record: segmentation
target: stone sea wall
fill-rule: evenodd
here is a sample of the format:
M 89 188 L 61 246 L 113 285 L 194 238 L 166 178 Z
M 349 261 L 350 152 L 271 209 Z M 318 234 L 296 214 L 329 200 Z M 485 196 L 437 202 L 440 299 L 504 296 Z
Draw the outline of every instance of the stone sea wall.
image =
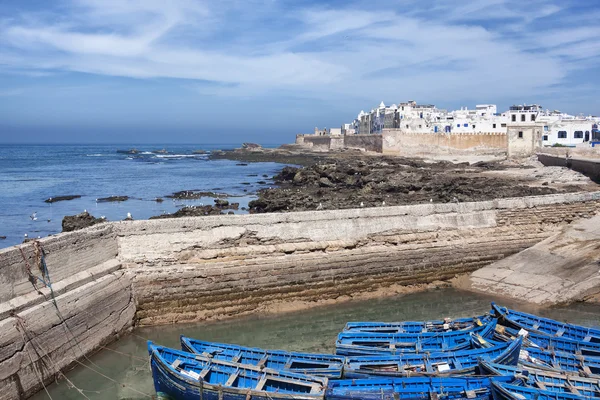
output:
M 396 285 L 427 283 L 472 271 L 529 247 L 548 237 L 563 225 L 579 218 L 591 217 L 600 210 L 600 193 L 579 193 L 457 204 L 436 204 L 344 210 L 252 215 L 224 216 L 157 221 L 139 221 L 116 224 L 115 230 L 119 236 L 120 260 L 132 274 L 137 303 L 137 323 L 145 325 L 224 318 L 278 308 L 282 304 L 295 304 L 299 307 Z
M 404 156 L 424 156 L 447 155 L 468 155 L 472 154 L 483 155 L 494 155 L 501 156 L 506 154 L 507 150 L 507 137 L 506 133 L 475 133 L 471 134 L 453 133 L 448 134 L 442 133 L 409 133 L 401 131 L 397 129 L 384 129 L 382 134 L 383 144 L 383 152 L 387 154 L 392 154 Z
M 136 324 L 145 325 L 217 319 L 278 309 L 291 309 L 350 298 L 360 293 L 385 292 L 386 288 L 444 280 L 474 270 L 527 248 L 549 237 L 570 221 L 591 217 L 600 211 L 600 192 L 567 194 L 467 203 L 455 203 L 288 213 L 220 216 L 108 223 L 83 230 L 40 240 L 45 249 L 56 305 L 47 287 L 36 293 L 28 278 L 27 263 L 34 274 L 40 275 L 30 243 L 0 251 L 0 349 L 0 388 L 0 399 L 26 398 L 56 377 L 59 370 L 115 339 Z M 19 248 L 23 249 L 28 262 L 24 262 Z

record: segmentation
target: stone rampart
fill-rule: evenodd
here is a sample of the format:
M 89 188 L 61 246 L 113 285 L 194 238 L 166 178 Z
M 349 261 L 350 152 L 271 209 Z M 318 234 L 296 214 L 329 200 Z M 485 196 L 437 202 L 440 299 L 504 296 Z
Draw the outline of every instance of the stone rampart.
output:
M 464 133 L 409 133 L 396 129 L 384 129 L 382 136 L 383 141 L 382 150 L 384 154 L 392 154 L 404 156 L 425 156 L 448 155 L 494 155 L 501 156 L 506 154 L 507 150 L 507 137 L 506 133 L 476 133 L 470 134 Z
M 375 134 L 363 135 L 358 134 L 354 135 L 344 135 L 344 147 L 350 149 L 359 149 L 365 151 L 375 152 L 380 153 L 382 152 L 382 136 Z

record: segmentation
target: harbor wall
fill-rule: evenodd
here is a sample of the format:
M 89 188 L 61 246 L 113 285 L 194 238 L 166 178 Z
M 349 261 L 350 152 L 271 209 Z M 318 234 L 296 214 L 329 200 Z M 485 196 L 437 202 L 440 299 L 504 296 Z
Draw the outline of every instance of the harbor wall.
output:
M 467 203 L 454 203 L 266 214 L 218 216 L 109 223 L 39 240 L 45 251 L 54 294 L 47 288 L 40 288 L 41 295 L 26 285 L 27 275 L 19 248 L 23 249 L 33 273 L 39 274 L 31 243 L 2 250 L 0 260 L 0 280 L 17 289 L 3 289 L 4 300 L 0 304 L 0 388 L 0 400 L 26 398 L 56 378 L 59 371 L 128 331 L 133 326 L 197 321 L 227 318 L 253 313 L 290 310 L 345 300 L 364 294 L 393 294 L 398 287 L 431 283 L 472 271 L 525 249 L 547 238 L 572 221 L 596 215 L 600 210 L 600 192 L 563 194 Z
M 583 174 L 595 182 L 600 184 L 600 158 L 585 158 L 577 156 L 573 156 L 568 153 L 564 156 L 560 155 L 544 154 L 540 153 L 538 156 L 539 161 L 546 166 L 557 166 L 569 168 Z
M 125 268 L 131 271 L 136 299 L 138 324 L 149 325 L 226 318 L 257 312 L 268 312 L 288 307 L 300 308 L 338 299 L 348 299 L 360 293 L 378 291 L 390 286 L 424 284 L 451 278 L 458 274 L 470 272 L 529 247 L 548 237 L 563 225 L 580 218 L 588 218 L 600 211 L 600 193 L 576 193 L 469 203 L 433 204 L 348 210 L 317 211 L 274 214 L 226 216 L 120 223 L 115 225 L 120 247 L 119 257 Z
M 0 294 L 0 388 L 0 399 L 23 399 L 40 390 L 58 376 L 60 370 L 72 365 L 104 344 L 114 340 L 133 326 L 135 306 L 130 277 L 117 260 L 118 242 L 110 224 L 99 227 L 42 239 L 38 241 L 47 254 L 46 259 L 52 290 L 37 280 L 39 292 L 35 290 L 27 272 L 27 264 L 36 277 L 42 277 L 37 260 L 33 255 L 33 243 L 27 243 L 0 251 Z M 27 262 L 22 259 L 21 248 Z
M 481 155 L 493 155 L 502 156 L 506 154 L 508 146 L 506 133 L 475 133 L 471 134 L 453 133 L 409 133 L 396 129 L 384 129 L 382 134 L 383 146 L 383 153 L 404 156 L 425 156 L 448 155 L 468 155 L 472 154 Z

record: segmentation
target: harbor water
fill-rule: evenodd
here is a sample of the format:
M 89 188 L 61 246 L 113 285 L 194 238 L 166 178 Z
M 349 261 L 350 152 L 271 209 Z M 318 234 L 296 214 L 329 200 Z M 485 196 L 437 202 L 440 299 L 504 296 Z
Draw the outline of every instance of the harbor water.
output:
M 230 194 L 229 203 L 238 203 L 244 208 L 253 197 L 252 193 L 273 183 L 270 178 L 280 170 L 283 165 L 274 163 L 243 163 L 227 160 L 210 160 L 207 154 L 197 154 L 197 150 L 231 149 L 237 146 L 232 144 L 192 145 L 174 145 L 164 144 L 148 145 L 0 145 L 0 248 L 22 243 L 26 233 L 29 238 L 42 237 L 61 232 L 63 216 L 78 214 L 86 210 L 95 217 L 105 216 L 110 221 L 123 220 L 130 212 L 134 219 L 146 219 L 152 216 L 175 212 L 183 206 L 214 204 L 214 198 L 208 197 L 192 200 L 174 200 L 165 197 L 179 191 L 193 190 Z M 110 196 L 128 196 L 129 200 L 121 202 L 97 202 L 96 199 Z M 71 200 L 49 203 L 44 202 L 49 197 L 76 195 L 82 197 Z M 139 151 L 135 154 L 117 152 L 133 148 Z M 157 203 L 157 197 L 165 200 Z
M 347 321 L 388 321 L 440 319 L 446 317 L 456 318 L 480 315 L 490 310 L 490 300 L 518 310 L 558 320 L 590 326 L 600 326 L 600 310 L 597 305 L 585 304 L 574 304 L 567 307 L 544 309 L 525 307 L 514 301 L 510 301 L 453 289 L 440 289 L 393 297 L 363 301 L 353 301 L 277 315 L 257 315 L 226 321 L 138 328 L 118 341 L 108 345 L 93 356 L 89 356 L 66 375 L 68 380 L 62 379 L 48 387 L 48 392 L 41 392 L 34 396 L 33 400 L 54 399 L 79 399 L 104 400 L 147 399 L 155 396 L 148 360 L 146 340 L 151 340 L 159 344 L 179 349 L 179 336 L 183 335 L 205 340 L 232 343 L 263 348 L 310 352 L 333 352 L 336 337 Z

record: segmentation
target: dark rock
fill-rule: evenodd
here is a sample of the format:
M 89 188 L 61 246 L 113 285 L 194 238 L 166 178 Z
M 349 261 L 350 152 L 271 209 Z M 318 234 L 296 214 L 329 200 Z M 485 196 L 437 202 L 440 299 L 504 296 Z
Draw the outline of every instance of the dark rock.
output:
M 121 202 L 126 201 L 130 198 L 127 196 L 108 196 L 110 197 L 100 198 L 96 199 L 96 202 L 100 203 L 107 202 Z
M 245 149 L 261 149 L 262 147 L 261 145 L 254 143 L 252 143 L 246 142 L 242 144 L 242 148 Z
M 245 163 L 237 163 L 234 165 L 239 166 L 246 166 L 249 164 Z
M 203 154 L 207 154 L 207 151 L 203 150 L 195 150 L 191 153 L 200 155 Z
M 0 240 L 4 240 L 7 239 L 7 236 L 0 236 Z
M 245 185 L 251 185 L 251 183 L 247 182 L 243 182 L 240 184 Z
M 267 178 L 270 177 L 266 174 L 263 174 L 262 176 L 263 178 Z
M 159 197 L 153 200 L 158 203 L 161 203 L 165 200 Z
M 299 169 L 295 167 L 285 166 L 279 173 L 274 176 L 274 180 L 277 182 L 281 182 L 292 181 L 294 178 Z M 267 177 L 266 173 L 263 177 Z
M 251 177 L 258 177 L 258 174 L 249 174 L 246 176 Z
M 201 191 L 188 190 L 184 191 L 176 192 L 170 195 L 164 196 L 168 198 L 181 199 L 198 199 L 202 197 L 223 198 L 228 197 L 228 195 L 223 193 L 209 192 Z
M 174 213 L 170 214 L 165 214 L 157 216 L 150 217 L 150 219 L 161 219 L 172 218 L 193 217 L 200 216 L 217 215 L 221 215 L 221 209 L 217 207 L 210 205 L 204 206 L 198 206 L 184 207 L 180 209 Z
M 134 148 L 133 149 L 125 150 L 117 150 L 117 153 L 124 154 L 129 154 L 131 155 L 140 153 L 138 152 L 140 151 Z
M 43 200 L 47 203 L 53 203 L 61 201 L 66 201 L 80 198 L 83 196 L 79 195 L 68 195 L 64 196 L 59 196 L 51 197 L 45 200 Z
M 248 209 L 245 207 L 241 207 L 241 210 L 245 211 Z
M 266 181 L 261 181 L 263 180 L 259 181 L 256 183 L 263 185 L 267 183 Z
M 103 218 L 96 218 L 91 215 L 88 212 L 84 212 L 73 216 L 65 216 L 62 221 L 62 232 L 69 232 L 78 230 L 101 223 L 108 221 Z
M 233 215 L 236 214 L 232 211 L 228 211 L 227 215 L 228 214 L 229 215 Z
M 215 199 L 214 202 L 215 202 L 215 206 L 219 208 L 226 208 L 228 205 L 229 207 L 229 201 L 222 199 Z
M 239 203 L 231 203 L 229 206 L 230 209 L 234 210 L 238 210 L 239 208 Z
M 319 185 L 322 187 L 332 187 L 336 186 L 326 177 L 324 177 L 319 179 Z

